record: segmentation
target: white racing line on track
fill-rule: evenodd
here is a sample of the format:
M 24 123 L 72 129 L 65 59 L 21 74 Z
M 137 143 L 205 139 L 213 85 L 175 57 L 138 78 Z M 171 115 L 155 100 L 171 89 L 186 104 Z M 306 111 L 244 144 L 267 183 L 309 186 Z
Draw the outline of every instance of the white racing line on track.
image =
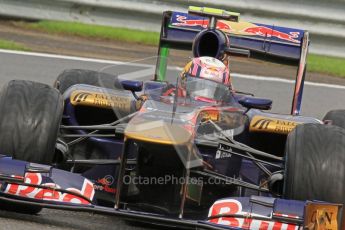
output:
M 72 56 L 61 55 L 41 53 L 20 51 L 6 50 L 0 49 L 0 53 L 14 54 L 19 55 L 30 56 L 50 58 L 56 59 L 60 59 L 78 61 L 98 63 L 104 64 L 115 65 L 122 65 L 151 68 L 150 69 L 152 72 L 153 65 L 148 64 L 136 63 L 142 61 L 147 60 L 147 58 L 130 62 L 126 62 L 116 61 L 101 59 L 87 58 Z M 277 82 L 282 83 L 294 84 L 295 80 L 291 80 L 273 77 L 267 77 L 255 75 L 249 75 L 237 73 L 232 73 L 232 76 L 239 78 L 252 80 L 263 81 Z M 306 81 L 305 84 L 306 85 L 318 87 L 322 87 L 340 89 L 345 89 L 345 86 L 339 85 L 319 83 Z M 183 69 L 179 67 L 167 67 L 171 70 L 181 71 Z

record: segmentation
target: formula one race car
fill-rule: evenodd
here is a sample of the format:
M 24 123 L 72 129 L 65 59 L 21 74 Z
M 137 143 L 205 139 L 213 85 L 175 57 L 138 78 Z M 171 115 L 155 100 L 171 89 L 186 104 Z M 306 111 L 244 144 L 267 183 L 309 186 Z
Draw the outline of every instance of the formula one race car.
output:
M 109 67 L 100 71 L 82 70 L 66 70 L 57 79 L 53 88 L 40 83 L 25 81 L 11 81 L 2 89 L 0 99 L 0 152 L 5 155 L 0 155 L 0 208 L 34 214 L 45 208 L 85 211 L 119 216 L 131 220 L 176 227 L 206 229 L 344 229 L 342 208 L 345 201 L 345 110 L 330 111 L 322 121 L 309 117 L 299 116 L 300 112 L 309 40 L 308 32 L 300 30 L 239 21 L 239 14 L 210 8 L 190 7 L 188 13 L 164 11 L 154 80 L 144 82 L 119 78 L 109 73 L 124 74 L 124 68 Z M 233 90 L 228 77 L 227 66 L 229 57 L 238 55 L 292 64 L 298 66 L 291 115 L 268 113 L 273 101 Z M 167 56 L 171 48 L 192 50 L 194 58 L 186 67 L 175 83 L 167 83 Z M 211 80 L 219 77 L 219 81 Z

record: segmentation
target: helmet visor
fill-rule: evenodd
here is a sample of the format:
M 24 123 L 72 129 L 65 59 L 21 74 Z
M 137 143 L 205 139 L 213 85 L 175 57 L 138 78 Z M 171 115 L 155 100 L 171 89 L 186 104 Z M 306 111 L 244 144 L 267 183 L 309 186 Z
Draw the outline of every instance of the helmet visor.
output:
M 225 99 L 229 97 L 230 92 L 228 87 L 223 84 L 219 83 L 209 80 L 201 78 L 194 77 L 187 75 L 186 78 L 186 82 L 185 87 L 187 95 L 193 98 L 199 98 L 197 97 L 206 98 L 216 101 L 222 101 L 227 100 Z

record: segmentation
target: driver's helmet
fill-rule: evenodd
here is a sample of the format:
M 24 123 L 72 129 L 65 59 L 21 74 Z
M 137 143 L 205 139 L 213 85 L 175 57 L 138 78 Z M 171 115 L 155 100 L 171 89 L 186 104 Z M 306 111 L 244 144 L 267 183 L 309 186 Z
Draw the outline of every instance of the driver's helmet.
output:
M 187 64 L 181 74 L 180 84 L 179 87 L 184 90 L 186 94 L 200 100 L 204 100 L 221 101 L 225 94 L 227 94 L 232 88 L 231 80 L 228 68 L 224 64 L 224 63 L 217 59 L 212 57 L 199 57 L 197 58 L 193 58 L 192 61 Z

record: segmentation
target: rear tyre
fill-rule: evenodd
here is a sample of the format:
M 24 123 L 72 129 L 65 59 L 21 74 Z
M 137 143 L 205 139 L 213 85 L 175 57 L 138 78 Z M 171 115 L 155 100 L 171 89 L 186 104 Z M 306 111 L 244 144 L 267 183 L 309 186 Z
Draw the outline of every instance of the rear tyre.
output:
M 51 164 L 54 160 L 55 148 L 58 132 L 63 110 L 63 102 L 61 94 L 55 89 L 47 85 L 29 81 L 10 81 L 2 90 L 0 94 L 0 109 L 1 113 L 0 120 L 0 152 L 11 156 L 15 159 L 46 164 Z M 0 204 L 1 209 L 29 214 L 35 214 L 41 211 L 42 207 L 33 205 L 14 204 L 10 202 L 5 202 L 1 201 Z
M 330 121 L 332 125 L 333 125 L 344 128 L 345 130 L 345 110 L 330 110 L 325 116 L 323 120 L 326 121 Z
M 60 92 L 62 94 L 72 86 L 78 84 L 85 84 L 104 88 L 113 89 L 123 89 L 121 84 L 116 76 L 100 72 L 90 70 L 76 69 L 70 69 L 62 72 L 57 78 L 53 86 L 58 89 Z M 78 159 L 100 158 L 100 157 L 104 156 L 96 150 L 98 146 L 97 147 L 92 143 L 88 144 L 82 143 L 83 144 L 78 144 L 71 146 L 69 150 L 72 155 Z M 75 133 L 74 131 L 62 130 L 60 131 L 67 134 Z
M 330 202 L 345 204 L 345 129 L 335 126 L 330 126 L 318 124 L 304 124 L 296 127 L 289 135 L 287 139 L 285 154 L 286 157 L 285 168 L 284 194 L 286 198 L 300 200 L 320 200 Z
M 66 70 L 59 75 L 54 84 L 54 87 L 58 89 L 62 95 L 69 87 L 70 87 L 76 84 L 85 84 L 112 89 L 121 87 L 121 85 L 118 80 L 116 76 L 100 72 L 90 70 L 74 69 L 69 69 L 71 70 Z

